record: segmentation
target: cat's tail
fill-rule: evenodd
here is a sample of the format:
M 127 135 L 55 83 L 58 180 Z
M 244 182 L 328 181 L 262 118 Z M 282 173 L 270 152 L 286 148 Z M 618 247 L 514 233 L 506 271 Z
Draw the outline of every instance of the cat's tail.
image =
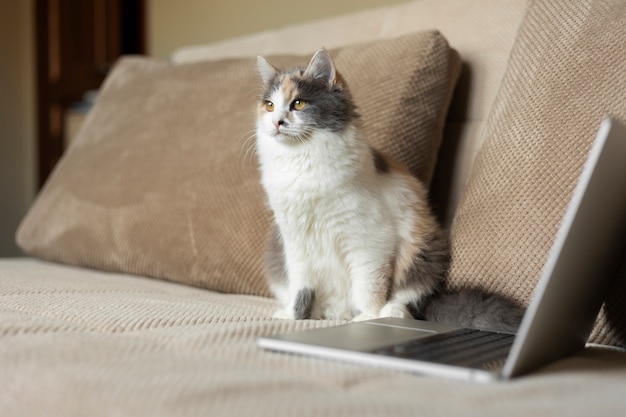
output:
M 516 332 L 521 322 L 524 312 L 524 308 L 510 298 L 475 288 L 467 288 L 456 291 L 443 290 L 431 298 L 419 309 L 418 318 L 461 327 L 467 327 L 512 333 Z

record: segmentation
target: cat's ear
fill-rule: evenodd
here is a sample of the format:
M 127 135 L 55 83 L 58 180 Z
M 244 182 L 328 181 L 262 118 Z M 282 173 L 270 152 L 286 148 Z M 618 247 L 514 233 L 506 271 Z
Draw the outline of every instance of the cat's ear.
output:
M 324 80 L 331 88 L 337 81 L 337 75 L 334 64 L 328 52 L 324 49 L 320 49 L 315 53 L 308 66 L 304 74 L 313 78 Z
M 262 79 L 263 83 L 267 85 L 276 75 L 278 71 L 275 67 L 264 58 L 260 56 L 257 56 L 257 68 Z

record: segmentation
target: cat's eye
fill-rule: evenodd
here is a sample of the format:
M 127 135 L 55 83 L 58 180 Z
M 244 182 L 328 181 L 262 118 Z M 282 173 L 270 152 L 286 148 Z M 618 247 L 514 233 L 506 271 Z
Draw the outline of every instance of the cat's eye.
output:
M 293 109 L 299 111 L 303 109 L 306 105 L 306 101 L 298 99 L 293 101 L 292 106 Z
M 265 101 L 265 108 L 267 112 L 273 112 L 274 110 L 274 103 L 270 101 Z

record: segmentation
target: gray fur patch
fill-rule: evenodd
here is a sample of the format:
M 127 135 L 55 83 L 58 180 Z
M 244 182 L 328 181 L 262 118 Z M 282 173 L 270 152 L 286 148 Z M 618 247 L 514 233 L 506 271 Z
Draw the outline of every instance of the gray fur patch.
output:
M 315 290 L 308 288 L 304 288 L 297 293 L 296 301 L 294 307 L 294 315 L 296 320 L 306 319 L 310 319 L 315 299 Z
M 341 131 L 357 117 L 356 108 L 347 92 L 337 85 L 333 86 L 329 89 L 326 83 L 317 79 L 313 79 L 304 77 L 298 81 L 298 90 L 302 99 L 310 103 L 305 109 L 305 114 L 310 117 L 311 123 L 320 129 L 336 132 Z
M 374 163 L 375 168 L 379 175 L 380 174 L 385 174 L 389 172 L 390 168 L 390 167 L 387 161 L 381 153 L 376 150 L 372 148 L 372 151 Z
M 431 299 L 423 309 L 423 319 L 461 327 L 467 327 L 512 333 L 516 332 L 523 318 L 524 310 L 519 304 L 504 296 L 476 288 L 464 288 L 457 291 L 449 292 L 445 290 Z
M 424 280 L 426 286 L 438 289 L 447 277 L 448 270 L 450 263 L 450 254 L 449 243 L 443 232 L 440 232 L 428 241 L 427 247 L 416 256 L 408 272 L 406 285 L 411 286 L 415 285 L 417 280 L 424 285 Z
M 524 309 L 512 300 L 506 297 L 475 288 L 465 288 L 458 291 L 449 291 L 442 287 L 446 279 L 450 262 L 449 244 L 443 233 L 439 235 L 432 239 L 427 248 L 416 257 L 409 271 L 409 279 L 405 285 L 410 286 L 425 282 L 434 288 L 434 294 L 418 303 L 412 303 L 408 307 L 415 318 L 428 320 L 461 327 L 468 327 L 503 332 L 516 333 L 524 313 Z

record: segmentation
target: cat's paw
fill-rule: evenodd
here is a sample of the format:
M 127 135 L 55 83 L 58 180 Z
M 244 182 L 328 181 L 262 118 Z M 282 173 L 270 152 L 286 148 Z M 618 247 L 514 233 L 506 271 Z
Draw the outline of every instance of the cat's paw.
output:
M 408 309 L 405 305 L 397 303 L 388 303 L 382 308 L 380 312 L 379 317 L 383 318 L 384 317 L 407 318 L 413 317 L 412 316 Z
M 284 309 L 279 309 L 273 314 L 273 318 L 288 320 L 294 320 L 295 318 L 293 311 L 288 310 Z
M 352 321 L 356 322 L 360 321 L 364 321 L 378 318 L 378 316 L 370 313 L 366 313 L 364 312 L 355 316 L 352 320 Z
M 345 321 L 353 319 L 353 315 L 352 311 L 344 309 L 335 309 L 328 308 L 324 312 L 319 318 L 329 320 L 338 320 Z

